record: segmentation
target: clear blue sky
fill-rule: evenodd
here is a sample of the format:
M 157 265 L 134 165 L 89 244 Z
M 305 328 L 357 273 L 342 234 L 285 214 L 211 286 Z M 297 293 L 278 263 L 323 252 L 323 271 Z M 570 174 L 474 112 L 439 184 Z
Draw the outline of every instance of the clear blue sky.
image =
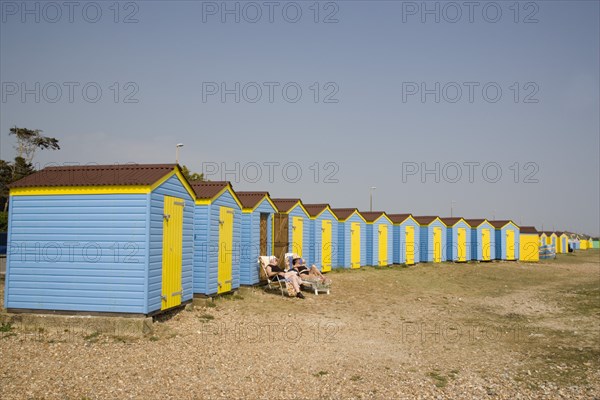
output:
M 223 2 L 120 2 L 118 15 L 113 2 L 80 3 L 71 11 L 61 3 L 2 2 L 0 33 L 0 77 L 3 85 L 0 118 L 0 158 L 12 159 L 15 153 L 7 133 L 12 125 L 36 128 L 60 139 L 61 151 L 37 153 L 38 163 L 151 163 L 174 162 L 176 143 L 184 143 L 179 161 L 198 172 L 219 166 L 211 180 L 220 180 L 223 167 L 235 171 L 226 176 L 238 190 L 269 190 L 274 197 L 299 197 L 306 202 L 327 202 L 336 207 L 369 208 L 369 188 L 374 185 L 374 208 L 392 212 L 449 216 L 452 203 L 455 216 L 508 218 L 540 228 L 599 234 L 599 155 L 600 151 L 599 100 L 599 3 L 595 1 L 554 1 L 520 2 L 518 15 L 513 2 L 478 2 L 471 15 L 464 5 L 459 12 L 445 3 L 427 2 L 428 11 L 439 7 L 439 23 L 419 2 L 371 1 L 319 2 L 316 17 L 314 1 L 274 2 L 272 20 L 265 2 L 226 2 L 229 9 L 239 8 L 239 24 L 234 13 L 221 15 Z M 232 92 L 221 99 L 221 84 L 234 91 L 239 81 L 239 104 Z M 420 177 L 422 167 L 433 170 L 439 162 L 439 183 L 434 173 Z M 91 103 L 99 86 L 103 96 Z M 498 86 L 503 96 L 493 103 Z M 303 95 L 293 103 L 298 86 Z M 421 99 L 421 83 L 429 92 Z M 298 166 L 303 177 L 294 180 Z M 58 101 L 56 88 L 60 87 L 63 95 Z M 503 176 L 495 182 L 498 166 Z M 474 96 L 469 102 L 469 84 Z M 256 85 L 263 90 L 258 99 Z M 74 90 L 69 101 L 69 84 Z M 457 100 L 457 86 L 463 95 Z

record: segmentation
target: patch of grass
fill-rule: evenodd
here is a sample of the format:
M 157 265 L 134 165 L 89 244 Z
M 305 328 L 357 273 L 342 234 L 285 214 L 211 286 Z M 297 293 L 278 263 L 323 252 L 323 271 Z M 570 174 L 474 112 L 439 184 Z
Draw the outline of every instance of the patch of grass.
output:
M 521 371 L 520 375 L 527 381 L 536 387 L 539 383 L 550 382 L 563 386 L 583 385 L 588 384 L 588 374 L 592 373 L 600 368 L 600 352 L 597 348 L 583 347 L 553 346 L 548 346 L 546 349 L 535 354 L 532 361 L 526 370 Z
M 8 338 L 13 336 L 17 336 L 16 333 L 12 332 L 9 332 L 9 333 L 1 335 L 0 334 L 0 339 L 3 339 Z
M 85 336 L 84 335 L 84 340 L 93 343 L 98 341 L 101 334 L 99 334 L 101 333 L 97 331 Z
M 0 326 L 0 332 L 4 333 L 6 332 L 10 332 L 12 329 L 12 324 L 10 323 L 5 323 Z
M 571 311 L 579 315 L 583 315 L 587 316 L 600 314 L 600 286 L 595 282 L 585 284 L 576 286 L 575 286 L 561 292 L 561 305 Z
M 432 371 L 427 374 L 430 378 L 432 378 L 436 387 L 440 387 L 441 388 L 446 386 L 448 382 L 448 378 L 440 374 L 436 371 Z
M 318 372 L 313 374 L 313 376 L 317 377 L 321 377 L 326 375 L 329 373 L 326 371 L 321 371 L 323 370 L 319 371 Z
M 359 375 L 353 375 L 350 379 L 351 381 L 356 382 L 361 380 L 363 378 Z
M 213 308 L 217 307 L 217 304 L 213 301 L 207 301 L 206 303 L 206 307 Z
M 455 379 L 458 374 L 459 374 L 459 370 L 455 369 L 452 370 L 448 372 L 448 377 L 452 379 Z
M 203 323 L 206 322 L 216 319 L 215 318 L 213 315 L 204 313 L 206 314 L 199 315 L 198 317 Z
M 154 335 L 150 337 L 149 336 L 149 340 L 155 342 L 155 341 L 159 341 L 159 337 Z
M 133 338 L 125 336 L 113 336 L 113 339 L 115 342 L 127 344 L 131 343 L 135 340 Z

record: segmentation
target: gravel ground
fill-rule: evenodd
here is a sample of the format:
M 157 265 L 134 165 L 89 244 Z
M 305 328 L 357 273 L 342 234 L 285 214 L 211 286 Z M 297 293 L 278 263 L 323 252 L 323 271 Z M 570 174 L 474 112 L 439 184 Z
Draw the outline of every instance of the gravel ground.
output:
M 306 300 L 285 298 L 258 288 L 244 288 L 235 295 L 217 299 L 212 306 L 174 313 L 155 323 L 156 333 L 143 339 L 132 339 L 92 334 L 88 335 L 54 332 L 27 333 L 5 327 L 0 334 L 0 399 L 103 399 L 146 398 L 210 399 L 225 398 L 272 399 L 489 399 L 587 399 L 600 398 L 600 291 L 598 253 L 589 252 L 588 257 L 575 263 L 569 258 L 534 266 L 511 263 L 468 265 L 419 265 L 409 268 L 365 269 L 331 274 L 334 284 L 331 296 L 306 294 Z

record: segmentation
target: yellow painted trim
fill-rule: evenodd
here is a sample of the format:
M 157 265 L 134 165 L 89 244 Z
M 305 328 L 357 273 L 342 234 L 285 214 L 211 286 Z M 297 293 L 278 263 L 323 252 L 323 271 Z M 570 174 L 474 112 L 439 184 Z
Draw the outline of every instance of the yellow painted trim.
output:
M 320 217 L 321 215 L 327 211 L 329 211 L 333 217 L 337 220 L 339 219 L 335 216 L 335 214 L 328 205 L 327 207 L 322 210 L 317 216 L 313 217 L 310 218 L 312 219 L 316 219 Z
M 274 211 L 274 212 L 278 212 L 278 210 L 276 206 L 272 201 L 268 195 L 266 195 L 264 196 L 272 207 L 273 207 Z M 256 207 L 258 207 L 263 200 L 260 200 L 262 201 L 258 203 Z
M 463 222 L 468 226 L 466 227 L 472 228 L 470 224 L 463 218 L 460 218 L 456 223 L 451 226 L 448 226 L 446 227 L 453 228 L 460 223 Z
M 487 219 L 483 219 L 485 220 L 479 225 L 474 228 L 476 229 L 487 223 L 488 225 L 491 229 L 495 229 L 495 228 Z
M 300 207 L 303 211 L 305 213 L 306 217 L 310 219 L 310 215 L 301 202 L 302 201 L 298 201 L 294 206 L 290 208 L 290 212 L 299 205 Z
M 243 207 L 239 199 L 233 190 L 231 186 L 228 185 L 220 191 L 214 196 L 210 199 L 196 199 L 195 202 L 196 205 L 208 205 L 212 204 L 212 202 L 218 198 L 226 192 L 229 192 L 235 201 L 238 206 L 240 210 L 243 210 Z
M 82 186 L 78 187 L 70 186 L 48 187 L 38 187 L 16 188 L 10 189 L 10 196 L 34 196 L 57 195 L 82 195 L 105 194 L 148 194 L 151 190 L 151 186 L 137 185 L 109 185 L 105 186 Z
M 381 216 L 377 218 L 374 222 L 378 222 L 383 216 L 389 223 L 389 224 L 393 225 L 393 223 L 386 214 L 382 214 Z M 380 221 L 379 223 L 381 223 Z
M 196 197 L 195 193 L 185 178 L 176 166 L 173 171 L 167 174 L 162 178 L 153 184 L 151 186 L 151 191 L 153 191 L 169 179 L 174 175 L 176 175 L 180 182 L 184 187 L 190 196 L 191 196 L 195 201 Z
M 439 218 L 441 217 L 436 217 L 435 219 L 428 224 L 419 224 L 418 222 L 416 223 L 420 226 L 427 227 L 429 226 L 438 220 L 441 222 L 444 227 L 448 228 L 448 226 Z
M 196 198 L 194 191 L 183 176 L 179 170 L 176 168 L 151 185 L 110 185 L 100 186 L 96 185 L 82 186 L 68 186 L 46 187 L 34 187 L 16 188 L 10 189 L 10 195 L 21 196 L 65 195 L 82 195 L 105 194 L 148 194 L 154 190 L 174 175 L 176 175 L 192 199 Z
M 273 207 L 275 213 L 279 212 L 278 211 L 277 207 L 274 204 L 270 199 L 269 197 L 265 195 L 253 208 L 244 208 L 242 211 L 246 213 L 254 212 L 262 203 L 265 199 L 267 200 L 269 204 Z
M 519 226 L 518 226 L 511 221 L 508 222 L 504 225 L 499 228 L 495 228 L 496 230 L 500 230 L 503 229 L 509 225 L 514 225 L 512 226 L 516 229 L 520 229 Z
M 421 226 L 420 225 L 412 216 L 413 215 L 409 215 L 406 219 L 398 223 L 393 223 L 393 225 L 395 225 L 399 226 L 403 224 L 409 220 L 409 219 L 413 221 L 417 226 Z
M 363 221 L 363 222 L 367 223 L 366 219 L 361 215 L 359 211 L 355 210 L 348 218 L 348 219 L 350 218 L 355 214 L 357 214 Z

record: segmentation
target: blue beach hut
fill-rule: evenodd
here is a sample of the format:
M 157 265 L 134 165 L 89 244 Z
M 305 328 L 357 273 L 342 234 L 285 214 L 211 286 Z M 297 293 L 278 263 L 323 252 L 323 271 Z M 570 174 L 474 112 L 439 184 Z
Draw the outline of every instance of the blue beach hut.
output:
M 446 260 L 446 245 L 447 227 L 438 216 L 415 216 L 414 219 L 419 223 L 420 229 L 420 262 L 428 262 L 439 263 Z
M 340 267 L 357 269 L 367 264 L 366 243 L 365 237 L 366 235 L 366 221 L 356 208 L 336 208 L 332 210 L 338 219 L 339 223 L 338 228 L 338 237 L 339 259 L 338 263 Z
M 470 248 L 470 240 L 471 226 L 462 218 L 450 217 L 448 218 L 441 218 L 444 223 L 447 227 L 446 254 L 448 261 L 457 262 L 466 262 L 471 259 Z
M 495 227 L 495 259 L 500 260 L 506 260 L 511 261 L 519 259 L 519 251 L 520 247 L 519 243 L 520 237 L 519 227 L 511 220 L 494 220 L 489 222 Z
M 285 253 L 294 253 L 302 257 L 308 257 L 309 253 L 310 237 L 310 217 L 303 205 L 300 199 L 280 199 L 271 199 L 279 212 L 275 215 L 275 229 L 274 233 L 275 253 L 282 261 Z
M 240 285 L 255 285 L 267 278 L 263 276 L 262 270 L 258 262 L 258 257 L 270 255 L 273 253 L 273 215 L 278 211 L 271 200 L 268 192 L 243 192 L 237 191 L 236 194 L 242 205 L 241 242 L 240 279 Z
M 337 266 L 338 254 L 338 220 L 328 204 L 303 204 L 310 217 L 310 245 L 309 247 L 310 253 L 308 257 L 309 263 L 314 264 L 323 272 L 329 272 L 333 266 Z
M 199 297 L 221 294 L 236 290 L 240 285 L 241 218 L 242 206 L 230 183 L 225 181 L 193 182 L 192 187 L 196 195 L 194 221 L 194 240 L 195 244 L 194 255 L 194 294 Z
M 108 165 L 49 167 L 26 177 L 10 185 L 10 200 L 8 240 L 9 244 L 5 288 L 5 306 L 10 312 L 28 311 L 99 312 L 150 315 L 181 305 L 192 300 L 192 275 L 194 192 L 182 174 L 179 166 L 174 164 L 126 164 L 122 165 Z
M 468 219 L 464 220 L 471 226 L 471 259 L 475 261 L 492 261 L 495 257 L 495 229 L 493 225 L 491 225 L 487 219 Z
M 366 222 L 366 226 L 367 264 L 374 266 L 387 266 L 393 263 L 393 223 L 383 211 L 375 212 L 360 212 Z
M 393 239 L 393 263 L 398 264 L 413 265 L 419 262 L 420 238 L 420 227 L 417 221 L 413 218 L 411 214 L 388 214 L 388 216 L 393 223 L 393 230 L 394 234 Z

